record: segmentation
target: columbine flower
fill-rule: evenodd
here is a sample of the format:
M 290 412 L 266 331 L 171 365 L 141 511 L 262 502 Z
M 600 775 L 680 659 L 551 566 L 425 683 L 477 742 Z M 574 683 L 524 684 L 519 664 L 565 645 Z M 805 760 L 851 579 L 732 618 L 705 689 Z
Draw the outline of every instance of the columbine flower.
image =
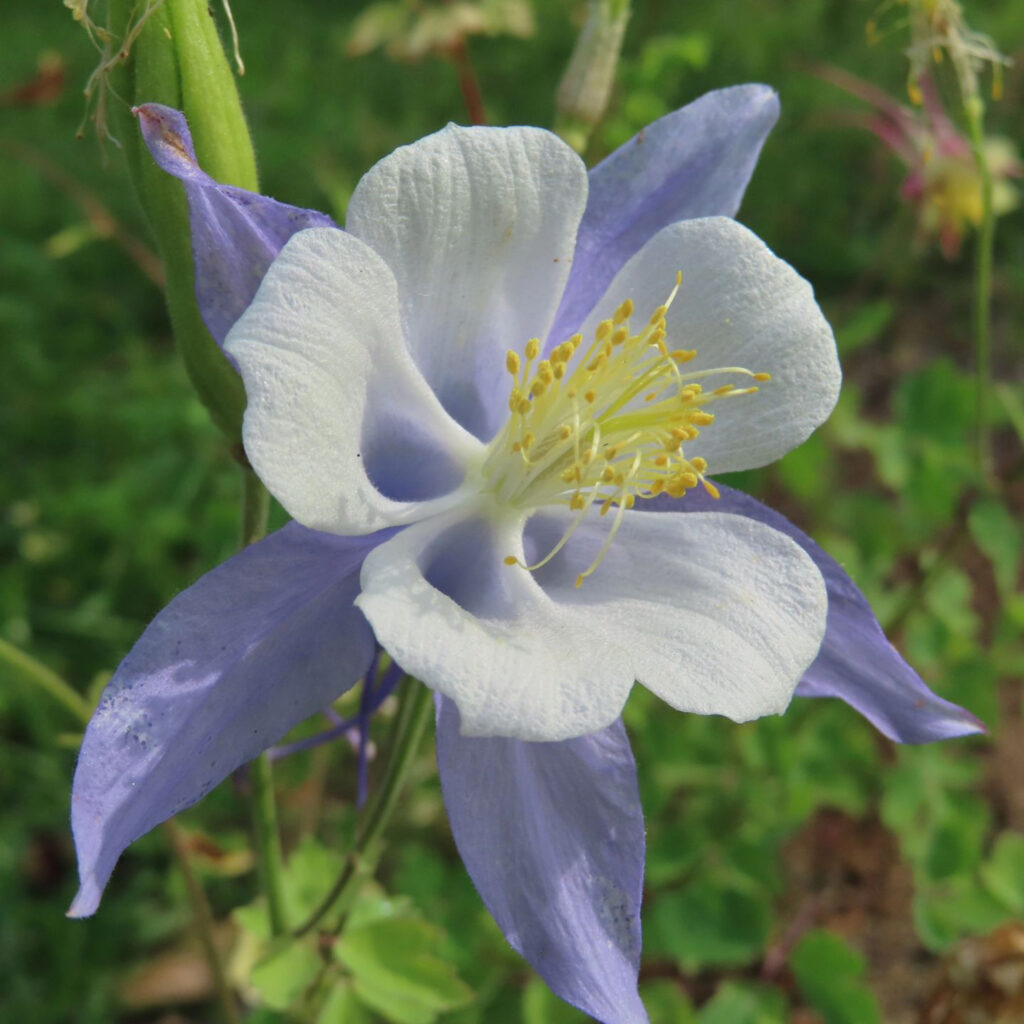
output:
M 947 260 L 958 257 L 965 234 L 981 224 L 983 212 L 981 175 L 969 139 L 958 130 L 946 111 L 931 75 L 925 72 L 917 82 L 922 110 L 910 110 L 870 83 L 838 68 L 822 67 L 819 74 L 874 107 L 874 113 L 865 124 L 909 168 L 901 190 L 902 197 L 916 208 L 918 219 L 918 237 L 921 242 L 936 240 Z M 984 141 L 986 157 L 993 180 L 993 212 L 999 217 L 1017 208 L 1019 192 L 1010 180 L 1024 175 L 1024 169 L 1012 140 L 990 135 Z
M 979 731 L 971 715 L 933 695 L 886 641 L 863 597 L 834 561 L 783 518 L 707 475 L 766 463 L 805 438 L 830 411 L 840 381 L 833 340 L 807 284 L 742 227 L 717 215 L 733 214 L 778 107 L 771 91 L 755 85 L 713 93 L 653 125 L 590 173 L 557 137 L 535 129 L 446 129 L 381 161 L 356 188 L 344 232 L 330 226 L 294 233 L 310 215 L 215 183 L 198 169 L 182 118 L 166 108 L 142 108 L 143 129 L 157 161 L 184 181 L 191 200 L 198 280 L 235 266 L 228 294 L 199 296 L 208 320 L 236 320 L 224 342 L 247 385 L 246 447 L 254 466 L 296 521 L 228 561 L 175 599 L 152 623 L 110 683 L 85 737 L 75 783 L 73 818 L 83 884 L 71 912 L 92 914 L 121 850 L 350 687 L 369 670 L 378 644 L 438 693 L 438 764 L 454 836 L 475 884 L 509 940 L 562 997 L 607 1023 L 647 1020 L 637 992 L 644 834 L 633 759 L 619 713 L 636 678 L 676 708 L 746 719 L 783 710 L 793 693 L 842 696 L 896 740 L 920 741 Z

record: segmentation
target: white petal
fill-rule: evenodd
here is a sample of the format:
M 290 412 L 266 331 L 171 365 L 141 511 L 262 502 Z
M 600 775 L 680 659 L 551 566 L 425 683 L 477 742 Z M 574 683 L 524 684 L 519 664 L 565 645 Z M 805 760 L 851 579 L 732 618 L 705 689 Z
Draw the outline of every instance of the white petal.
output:
M 589 629 L 589 618 L 576 609 L 551 602 L 524 569 L 503 565 L 505 555 L 522 553 L 520 529 L 497 532 L 485 521 L 445 516 L 409 527 L 370 553 L 364 563 L 358 604 L 371 623 L 378 640 L 404 669 L 458 703 L 465 735 L 500 735 L 529 740 L 558 740 L 591 733 L 614 722 L 634 682 L 625 650 L 611 648 Z
M 699 350 L 697 358 L 683 368 L 685 372 L 733 365 L 773 375 L 757 394 L 723 400 L 714 404 L 715 423 L 703 429 L 697 440 L 686 445 L 686 456 L 707 458 L 712 474 L 746 469 L 768 464 L 803 442 L 827 417 L 837 401 L 841 377 L 833 334 L 814 298 L 812 287 L 750 231 L 731 219 L 714 217 L 676 223 L 661 230 L 621 270 L 584 327 L 586 338 L 626 297 L 635 300 L 638 315 L 646 316 L 664 302 L 680 270 L 684 281 L 668 315 L 668 347 Z M 727 383 L 746 386 L 750 379 L 731 375 L 701 381 L 706 390 Z
M 553 133 L 534 128 L 463 128 L 452 125 L 386 157 L 364 176 L 354 193 L 348 210 L 347 229 L 374 248 L 387 262 L 398 281 L 403 329 L 414 359 L 451 416 L 481 439 L 489 439 L 506 417 L 509 380 L 504 366 L 507 349 L 521 350 L 531 337 L 545 338 L 564 289 L 587 196 L 587 174 L 581 159 Z
M 248 397 L 243 433 L 246 452 L 257 473 L 294 519 L 310 528 L 342 534 L 362 534 L 415 519 L 445 505 L 444 497 L 461 483 L 465 463 L 481 445 L 447 416 L 410 359 L 402 338 L 395 281 L 387 266 L 368 246 L 338 229 L 314 229 L 294 235 L 268 270 L 252 304 L 229 332 L 224 348 L 238 362 Z
M 591 565 L 606 537 L 611 517 L 588 519 L 554 560 L 536 573 L 536 581 L 564 614 L 571 612 L 611 650 L 625 651 L 634 677 L 680 711 L 722 715 L 740 722 L 785 710 L 802 675 L 817 655 L 825 630 L 827 599 L 823 577 L 808 555 L 786 535 L 745 517 L 716 513 L 650 513 L 633 510 L 625 515 L 619 531 L 599 567 L 576 588 L 575 579 Z M 541 555 L 552 548 L 570 520 L 567 512 L 545 511 L 527 524 L 527 555 Z

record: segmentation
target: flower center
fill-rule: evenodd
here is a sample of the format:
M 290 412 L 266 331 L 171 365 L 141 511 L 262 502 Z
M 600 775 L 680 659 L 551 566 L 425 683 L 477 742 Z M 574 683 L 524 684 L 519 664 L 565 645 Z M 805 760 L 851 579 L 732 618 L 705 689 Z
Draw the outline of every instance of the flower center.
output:
M 634 301 L 626 299 L 610 319 L 601 322 L 588 349 L 581 334 L 574 335 L 540 361 L 540 340 L 530 339 L 522 357 L 510 350 L 505 363 L 513 381 L 509 402 L 510 417 L 489 446 L 481 470 L 485 487 L 501 505 L 526 511 L 559 504 L 578 512 L 576 520 L 552 551 L 536 565 L 526 565 L 511 555 L 505 561 L 532 571 L 548 563 L 563 546 L 596 503 L 602 516 L 615 509 L 614 521 L 597 559 L 577 580 L 577 586 L 598 567 L 616 534 L 625 511 L 638 499 L 652 498 L 663 492 L 677 498 L 700 484 L 715 498 L 719 492 L 705 476 L 708 464 L 702 457 L 687 458 L 684 447 L 715 421 L 708 407 L 720 400 L 755 393 L 759 387 L 727 384 L 705 391 L 701 380 L 731 374 L 766 382 L 771 376 L 735 366 L 687 372 L 682 368 L 697 356 L 696 350 L 669 350 L 666 344 L 666 317 L 683 279 L 680 272 L 671 293 L 638 330 L 633 327 Z

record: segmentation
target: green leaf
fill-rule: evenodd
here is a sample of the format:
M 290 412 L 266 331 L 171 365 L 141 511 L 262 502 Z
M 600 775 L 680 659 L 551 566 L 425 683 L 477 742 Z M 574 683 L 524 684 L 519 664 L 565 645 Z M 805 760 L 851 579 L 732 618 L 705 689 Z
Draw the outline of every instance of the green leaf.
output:
M 347 930 L 334 948 L 335 955 L 352 973 L 355 992 L 365 1004 L 394 1024 L 432 1024 L 439 1012 L 461 1006 L 472 998 L 472 990 L 459 979 L 450 965 L 435 955 L 440 941 L 440 932 L 421 918 L 409 916 L 382 918 Z
M 528 983 L 523 991 L 521 1006 L 522 1024 L 585 1024 L 589 1019 L 585 1014 L 561 1000 L 540 979 L 534 978 Z
M 1019 521 L 1002 502 L 991 498 L 980 499 L 971 509 L 968 521 L 971 534 L 975 542 L 991 562 L 1000 592 L 1004 595 L 1015 592 L 1024 545 L 1024 535 Z
M 341 981 L 332 988 L 316 1019 L 316 1024 L 373 1024 L 372 1014 L 362 1005 L 353 990 L 351 983 L 346 980 Z
M 711 1000 L 702 1007 L 697 1017 L 699 1024 L 787 1024 L 785 999 L 779 990 L 726 981 Z
M 965 935 L 986 934 L 1013 915 L 974 877 L 958 876 L 946 882 L 919 889 L 914 899 L 914 919 L 919 934 L 926 947 L 937 952 L 944 951 Z
M 979 877 L 986 890 L 1009 910 L 1017 914 L 1024 913 L 1024 836 L 1018 833 L 1006 831 L 1001 834 L 997 840 L 991 855 L 979 868 Z
M 880 299 L 859 305 L 844 323 L 836 328 L 837 345 L 842 354 L 849 354 L 864 346 L 875 342 L 891 322 L 896 312 L 896 304 L 889 299 Z
M 875 997 L 862 981 L 867 966 L 863 956 L 838 936 L 823 930 L 816 930 L 807 933 L 793 952 L 790 964 L 804 999 L 822 1014 L 827 1024 L 881 1024 L 881 1014 Z
M 316 977 L 322 967 L 322 961 L 316 949 L 315 939 L 289 941 L 282 947 L 275 950 L 252 970 L 249 980 L 267 1004 L 274 1009 L 285 1010 L 293 1006 Z
M 650 914 L 650 947 L 675 958 L 685 972 L 712 966 L 742 966 L 754 960 L 763 950 L 770 931 L 771 921 L 767 893 L 755 895 L 716 885 L 708 880 L 695 881 L 684 890 L 668 894 L 655 903 Z
M 307 836 L 289 857 L 285 870 L 283 888 L 288 921 L 297 922 L 307 919 L 317 908 L 341 872 L 345 858 L 340 852 L 329 849 L 312 836 Z
M 640 994 L 647 1010 L 652 1024 L 697 1024 L 698 1017 L 688 996 L 678 984 L 665 978 L 643 984 L 640 988 Z

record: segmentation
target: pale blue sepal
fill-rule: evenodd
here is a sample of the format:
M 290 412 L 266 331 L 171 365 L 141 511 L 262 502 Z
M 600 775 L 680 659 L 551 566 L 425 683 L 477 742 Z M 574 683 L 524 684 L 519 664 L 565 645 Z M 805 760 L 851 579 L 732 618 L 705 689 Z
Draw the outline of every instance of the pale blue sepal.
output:
M 794 694 L 799 697 L 838 697 L 862 714 L 880 731 L 895 742 L 918 744 L 985 732 L 985 725 L 967 710 L 936 695 L 887 639 L 866 597 L 840 565 L 823 548 L 781 514 L 744 493 L 718 483 L 722 498 L 715 500 L 698 487 L 680 501 L 661 498 L 643 504 L 644 508 L 683 511 L 717 511 L 750 517 L 789 536 L 807 552 L 823 574 L 829 596 L 826 632 L 819 654 L 805 674 Z
M 291 206 L 235 186 L 219 184 L 199 166 L 185 116 L 169 107 L 151 103 L 134 108 L 146 144 L 159 167 L 183 182 L 189 203 L 193 250 L 196 267 L 196 296 L 205 324 L 218 344 L 222 344 L 227 332 L 252 300 L 269 265 L 292 235 L 309 227 L 338 226 L 324 213 Z
M 606 1024 L 644 1024 L 649 1019 L 637 992 L 641 939 L 640 911 L 645 853 L 645 834 L 634 759 L 621 719 L 601 732 L 561 742 L 536 743 L 504 738 L 461 737 L 457 707 L 449 698 L 437 697 L 437 747 L 442 787 L 454 838 L 474 884 L 512 946 L 526 958 L 557 995 Z
M 328 705 L 365 674 L 376 645 L 368 624 L 353 603 L 359 587 L 359 569 L 366 552 L 385 536 L 346 538 L 318 533 L 292 523 L 219 566 L 175 598 L 150 624 L 111 680 L 88 727 L 79 756 L 72 796 L 72 823 L 78 855 L 81 887 L 68 915 L 80 918 L 94 913 L 120 852 L 150 829 L 201 798 L 231 772 L 279 740 L 293 726 Z
M 766 85 L 750 84 L 713 91 L 650 124 L 589 172 L 589 198 L 580 228 L 570 277 L 549 340 L 556 345 L 573 334 L 628 260 L 664 227 L 677 221 L 701 217 L 735 216 L 766 138 L 779 117 L 779 96 Z

